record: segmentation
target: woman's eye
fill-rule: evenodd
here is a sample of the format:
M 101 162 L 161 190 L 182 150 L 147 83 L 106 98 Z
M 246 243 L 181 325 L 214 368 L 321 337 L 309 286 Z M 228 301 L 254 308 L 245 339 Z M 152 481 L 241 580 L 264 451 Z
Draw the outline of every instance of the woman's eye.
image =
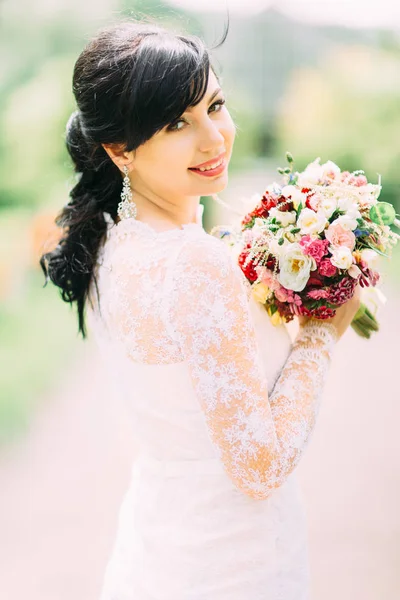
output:
M 180 124 L 178 123 L 182 123 L 186 122 L 182 119 L 179 120 L 175 122 L 170 125 L 169 125 L 167 129 L 171 131 L 175 131 L 181 129 L 176 126 Z
M 177 131 L 181 129 L 182 129 L 182 127 L 178 128 L 177 126 L 181 123 L 186 123 L 185 119 L 180 119 L 174 123 L 171 124 L 166 128 L 170 131 Z M 219 110 L 214 110 L 211 112 L 219 112 L 226 101 L 225 99 L 219 99 L 210 106 L 210 110 L 217 106 L 219 106 Z
M 225 104 L 226 100 L 225 99 L 222 99 L 218 100 L 211 105 L 210 109 L 214 107 L 215 106 L 220 106 L 219 110 L 213 112 L 219 112 L 224 104 Z

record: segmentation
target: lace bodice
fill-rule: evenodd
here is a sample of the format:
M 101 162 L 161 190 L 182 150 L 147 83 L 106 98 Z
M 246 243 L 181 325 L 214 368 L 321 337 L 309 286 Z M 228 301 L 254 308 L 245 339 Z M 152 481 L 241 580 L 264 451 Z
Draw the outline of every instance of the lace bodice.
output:
M 324 322 L 307 324 L 298 335 L 270 395 L 262 364 L 249 304 L 252 300 L 249 291 L 250 287 L 226 245 L 206 233 L 200 224 L 189 224 L 180 229 L 157 232 L 146 224 L 134 219 L 127 219 L 109 228 L 106 241 L 99 254 L 97 271 L 100 295 L 100 308 L 91 289 L 91 297 L 95 304 L 97 322 L 102 324 L 102 334 L 117 343 L 127 360 L 134 365 L 164 365 L 181 364 L 186 370 L 211 440 L 226 472 L 237 488 L 252 498 L 263 499 L 282 484 L 297 464 L 306 446 L 315 422 L 336 336 L 334 327 Z

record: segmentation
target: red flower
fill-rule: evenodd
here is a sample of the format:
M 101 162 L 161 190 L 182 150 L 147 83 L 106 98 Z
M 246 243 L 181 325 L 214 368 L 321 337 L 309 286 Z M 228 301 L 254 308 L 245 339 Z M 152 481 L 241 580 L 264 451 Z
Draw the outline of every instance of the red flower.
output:
M 312 312 L 308 309 L 303 305 L 299 306 L 293 303 L 288 305 L 293 314 L 300 316 L 312 316 Z
M 314 210 L 315 210 L 313 205 L 311 201 L 314 195 L 315 195 L 315 191 L 309 188 L 302 188 L 302 190 L 301 190 L 303 194 L 306 194 L 307 198 L 305 203 L 307 208 Z
M 307 283 L 307 287 L 315 286 L 316 287 L 321 287 L 324 285 L 322 279 L 317 272 L 313 271 Z
M 277 261 L 275 257 L 273 255 L 269 254 L 267 258 L 267 260 L 265 266 L 272 271 L 275 269 Z
M 278 199 L 274 196 L 269 193 L 271 192 L 266 191 L 262 197 L 261 200 L 261 205 L 263 208 L 264 214 L 263 216 L 267 217 L 271 208 L 276 207 L 278 203 Z
M 287 200 L 285 197 L 281 196 L 278 200 L 277 205 L 279 209 L 281 212 L 285 212 L 292 211 L 294 208 L 293 202 L 291 200 Z
M 313 316 L 318 319 L 327 319 L 333 317 L 336 313 L 335 309 L 330 308 L 323 305 L 313 310 L 312 313 Z
M 329 289 L 329 296 L 328 301 L 333 304 L 339 306 L 343 304 L 353 297 L 355 289 L 358 283 L 358 279 L 350 277 L 345 277 L 336 284 L 332 285 Z
M 332 277 L 337 274 L 337 269 L 331 262 L 329 258 L 326 258 L 321 261 L 318 268 L 319 272 L 322 276 L 328 277 Z
M 295 311 L 291 308 L 296 306 L 297 305 L 280 302 L 275 298 L 275 303 L 278 309 L 279 314 L 283 317 L 286 322 L 289 322 L 293 320 L 295 312 Z
M 359 281 L 361 287 L 369 287 L 371 284 L 374 288 L 380 279 L 380 274 L 377 272 L 369 268 L 362 268 L 361 270 L 362 272 L 358 280 L 358 283 Z
M 245 262 L 249 254 L 248 249 L 250 245 L 247 245 L 246 249 L 241 252 L 238 258 L 238 263 L 246 277 L 249 281 L 253 282 L 257 280 L 258 276 L 253 261 L 251 261 L 245 266 Z

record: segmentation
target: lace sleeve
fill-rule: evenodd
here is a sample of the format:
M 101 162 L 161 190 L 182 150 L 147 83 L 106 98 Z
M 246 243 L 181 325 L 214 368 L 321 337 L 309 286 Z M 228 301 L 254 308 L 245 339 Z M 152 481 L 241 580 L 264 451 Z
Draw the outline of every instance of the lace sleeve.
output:
M 225 247 L 217 240 L 210 238 L 183 248 L 176 262 L 174 272 L 174 301 L 170 312 L 171 325 L 182 354 L 187 363 L 192 381 L 207 424 L 209 434 L 227 473 L 237 487 L 252 498 L 265 499 L 273 489 L 280 486 L 298 463 L 314 425 L 336 335 L 334 326 L 321 322 L 313 322 L 302 328 L 269 398 L 250 310 L 244 276 Z

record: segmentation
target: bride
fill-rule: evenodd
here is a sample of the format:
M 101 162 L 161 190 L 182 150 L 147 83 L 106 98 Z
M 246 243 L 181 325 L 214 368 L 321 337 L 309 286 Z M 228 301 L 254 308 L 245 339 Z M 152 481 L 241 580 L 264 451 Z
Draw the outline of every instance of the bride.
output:
M 64 236 L 56 249 L 40 258 L 45 275 L 61 288 L 64 300 L 77 305 L 80 332 L 86 337 L 85 314 L 115 386 L 115 394 L 122 394 L 129 405 L 133 429 L 140 451 L 132 466 L 132 477 L 120 509 L 115 539 L 102 582 L 101 600 L 303 600 L 309 597 L 307 526 L 295 470 L 313 431 L 333 350 L 358 309 L 359 292 L 328 321 L 302 320 L 297 336 L 292 344 L 285 327 L 273 327 L 263 307 L 252 299 L 247 282 L 225 243 L 205 232 L 199 217 L 200 198 L 225 189 L 236 129 L 226 105 L 224 93 L 203 42 L 197 37 L 177 34 L 151 23 L 126 21 L 101 29 L 78 56 L 73 72 L 73 90 L 78 108 L 68 120 L 66 141 L 78 178 L 56 223 L 64 228 Z

